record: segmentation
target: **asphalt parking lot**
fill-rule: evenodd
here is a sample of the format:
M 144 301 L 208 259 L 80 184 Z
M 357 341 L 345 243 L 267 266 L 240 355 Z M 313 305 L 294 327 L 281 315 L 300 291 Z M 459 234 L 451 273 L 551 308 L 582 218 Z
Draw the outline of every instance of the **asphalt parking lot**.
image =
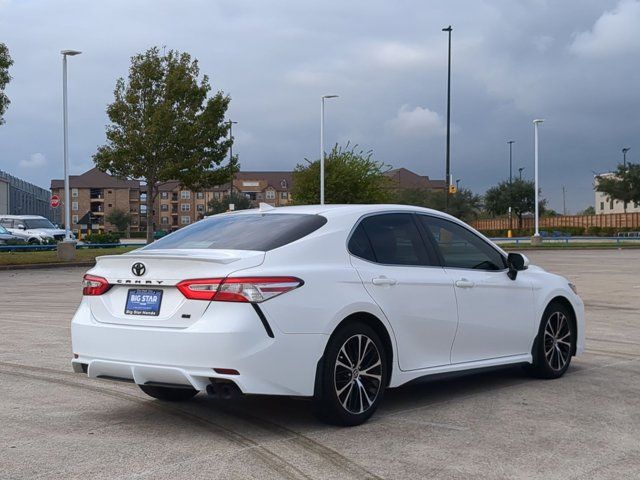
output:
M 193 402 L 170 406 L 148 398 L 136 386 L 89 379 L 71 372 L 69 322 L 81 295 L 80 280 L 84 269 L 0 271 L 0 478 L 85 478 L 98 479 L 127 478 L 348 479 L 352 478 L 525 479 L 619 479 L 640 478 L 640 250 L 527 252 L 532 262 L 569 277 L 578 287 L 587 308 L 587 353 L 575 359 L 565 378 L 553 381 L 531 380 L 516 368 L 446 380 L 422 381 L 389 391 L 380 410 L 368 424 L 349 429 L 326 426 L 315 421 L 306 401 L 272 397 L 249 397 L 230 404 L 199 395 Z

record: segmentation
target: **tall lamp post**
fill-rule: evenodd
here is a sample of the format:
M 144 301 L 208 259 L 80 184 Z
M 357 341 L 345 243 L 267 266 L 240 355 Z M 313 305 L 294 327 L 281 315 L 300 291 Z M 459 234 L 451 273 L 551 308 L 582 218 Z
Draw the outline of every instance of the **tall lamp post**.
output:
M 462 179 L 457 179 L 455 180 L 456 186 L 456 191 L 459 191 L 459 183 L 461 180 Z
M 61 53 L 63 57 L 63 118 L 64 170 L 64 200 L 65 222 L 65 242 L 71 242 L 70 213 L 71 204 L 70 199 L 69 176 L 68 143 L 68 120 L 67 97 L 67 57 L 81 54 L 82 52 L 75 50 L 62 50 Z
M 323 205 L 325 204 L 325 176 L 324 172 L 325 162 L 324 139 L 324 121 L 325 99 L 337 98 L 339 95 L 323 95 L 321 98 L 321 107 L 320 130 L 320 204 Z
M 236 121 L 228 120 L 229 128 L 229 139 L 231 143 L 229 147 L 230 161 L 231 163 L 233 160 L 233 148 L 234 138 L 232 133 L 232 129 L 233 125 L 239 123 Z M 235 172 L 232 172 L 230 187 L 229 197 L 231 198 L 233 193 L 233 184 L 235 177 Z
M 532 244 L 537 244 L 541 243 L 541 238 L 539 232 L 539 160 L 539 151 L 538 130 L 538 126 L 545 120 L 541 119 L 533 119 L 534 129 L 534 167 L 535 211 L 535 232 L 532 240 Z
M 442 29 L 442 31 L 448 33 L 448 64 L 447 87 L 447 118 L 446 141 L 446 190 L 445 211 L 448 212 L 449 202 L 449 194 L 451 180 L 450 175 L 450 108 L 451 86 L 451 38 L 452 28 L 450 24 L 448 27 Z
M 509 185 L 511 188 L 512 182 L 512 146 L 515 141 L 511 140 L 507 142 L 509 146 Z M 512 234 L 512 207 L 510 204 L 509 209 L 509 226 L 508 237 L 511 238 Z M 510 198 L 512 198 L 512 193 L 510 187 Z
M 522 180 L 522 171 L 525 170 L 525 167 L 520 167 L 519 169 L 518 167 L 519 175 L 519 180 Z
M 623 164 L 626 171 L 626 156 L 627 152 L 631 149 L 628 147 L 626 147 L 622 149 L 623 157 Z

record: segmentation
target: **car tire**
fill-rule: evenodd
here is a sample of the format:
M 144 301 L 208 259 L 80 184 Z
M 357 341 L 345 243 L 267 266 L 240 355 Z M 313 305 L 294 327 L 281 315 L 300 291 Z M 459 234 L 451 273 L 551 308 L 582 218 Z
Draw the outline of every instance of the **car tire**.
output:
M 532 352 L 533 362 L 524 369 L 531 375 L 537 378 L 552 379 L 561 377 L 568 369 L 575 350 L 576 335 L 574 318 L 572 312 L 563 304 L 559 302 L 552 302 L 547 306 L 541 320 L 537 337 L 534 342 Z
M 28 241 L 28 244 L 33 245 L 39 245 L 41 243 L 38 239 L 34 238 L 30 238 Z
M 345 426 L 354 426 L 362 424 L 372 416 L 382 400 L 389 376 L 389 366 L 385 349 L 380 337 L 370 326 L 360 322 L 349 324 L 339 329 L 331 336 L 319 365 L 315 394 L 313 400 L 315 413 L 319 419 L 327 423 Z
M 148 395 L 159 400 L 172 402 L 185 401 L 194 397 L 199 392 L 192 388 L 177 388 L 146 385 L 139 385 L 141 390 Z

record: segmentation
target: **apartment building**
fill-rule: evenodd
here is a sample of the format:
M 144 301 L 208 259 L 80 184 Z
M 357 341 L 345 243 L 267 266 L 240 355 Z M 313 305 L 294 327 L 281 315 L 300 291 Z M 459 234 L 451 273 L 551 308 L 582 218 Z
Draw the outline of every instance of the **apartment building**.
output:
M 426 176 L 420 175 L 405 168 L 398 168 L 387 171 L 385 174 L 391 181 L 391 188 L 396 191 L 410 189 L 446 190 L 446 180 L 433 180 Z
M 168 231 L 175 230 L 199 220 L 204 217 L 209 203 L 213 200 L 221 201 L 231 193 L 231 183 L 220 185 L 201 192 L 194 192 L 184 188 L 176 181 L 161 183 L 158 188 L 159 192 L 154 205 L 154 220 L 156 229 Z M 251 200 L 252 205 L 256 206 L 261 202 L 276 206 L 283 206 L 292 202 L 290 193 L 292 178 L 292 172 L 276 172 L 255 171 L 251 172 L 238 172 L 233 182 L 233 192 L 245 196 Z
M 611 199 L 605 194 L 596 190 L 595 191 L 595 213 L 598 214 L 625 213 L 625 207 L 624 202 Z M 626 204 L 626 213 L 640 212 L 640 204 L 631 202 Z M 614 173 L 606 173 L 599 176 L 604 177 L 611 177 L 615 175 Z M 597 186 L 597 176 L 594 181 Z
M 94 168 L 80 175 L 71 175 L 69 179 L 70 185 L 71 207 L 71 229 L 75 230 L 87 228 L 93 231 L 115 231 L 116 227 L 104 219 L 113 210 L 118 209 L 130 213 L 132 218 L 130 229 L 134 231 L 141 231 L 146 229 L 146 213 L 144 205 L 145 194 L 138 180 L 124 180 L 109 175 L 95 168 Z M 51 181 L 51 193 L 60 197 L 62 206 L 65 204 L 64 180 L 55 179 Z

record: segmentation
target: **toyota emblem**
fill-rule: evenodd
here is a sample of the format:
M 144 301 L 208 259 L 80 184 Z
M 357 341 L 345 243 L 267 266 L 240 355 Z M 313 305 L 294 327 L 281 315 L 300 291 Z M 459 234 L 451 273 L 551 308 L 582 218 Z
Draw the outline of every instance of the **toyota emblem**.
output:
M 132 273 L 136 276 L 141 276 L 145 274 L 146 272 L 146 268 L 144 264 L 139 262 L 132 265 Z

